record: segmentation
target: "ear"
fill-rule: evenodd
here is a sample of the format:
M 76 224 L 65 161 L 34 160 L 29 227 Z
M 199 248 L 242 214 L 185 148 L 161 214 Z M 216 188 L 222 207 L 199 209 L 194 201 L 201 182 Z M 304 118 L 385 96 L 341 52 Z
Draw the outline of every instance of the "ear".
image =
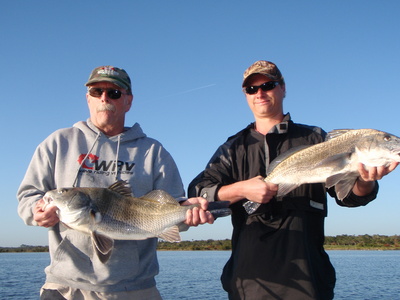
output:
M 283 92 L 283 98 L 287 97 L 286 96 L 286 85 L 285 84 L 283 85 L 279 85 L 281 88 Z
M 125 112 L 128 112 L 130 109 L 131 108 L 134 96 L 132 95 L 127 95 L 126 99 L 124 100 L 126 101 L 125 104 Z

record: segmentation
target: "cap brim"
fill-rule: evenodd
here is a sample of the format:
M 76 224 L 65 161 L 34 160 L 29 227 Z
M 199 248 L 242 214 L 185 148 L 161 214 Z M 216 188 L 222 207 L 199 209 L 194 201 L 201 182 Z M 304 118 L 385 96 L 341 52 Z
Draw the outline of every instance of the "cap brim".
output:
M 262 75 L 272 80 L 279 80 L 274 76 L 269 75 L 271 74 L 257 73 L 253 73 L 251 74 L 245 78 L 242 84 L 242 87 L 245 87 L 247 82 L 252 76 L 257 74 Z
M 98 78 L 96 79 L 90 80 L 84 85 L 87 86 L 88 86 L 94 83 L 101 82 L 109 82 L 118 86 L 128 91 L 129 87 L 121 82 L 111 78 Z

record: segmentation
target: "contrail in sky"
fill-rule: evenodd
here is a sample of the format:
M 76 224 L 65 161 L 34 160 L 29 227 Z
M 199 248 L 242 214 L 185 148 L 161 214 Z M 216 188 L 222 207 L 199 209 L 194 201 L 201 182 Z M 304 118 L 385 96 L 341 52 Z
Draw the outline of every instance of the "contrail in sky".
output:
M 184 91 L 169 95 L 163 96 L 157 99 L 159 99 L 180 95 L 192 92 L 198 90 L 206 88 L 217 85 L 215 84 L 211 84 L 204 86 L 195 88 L 188 90 Z

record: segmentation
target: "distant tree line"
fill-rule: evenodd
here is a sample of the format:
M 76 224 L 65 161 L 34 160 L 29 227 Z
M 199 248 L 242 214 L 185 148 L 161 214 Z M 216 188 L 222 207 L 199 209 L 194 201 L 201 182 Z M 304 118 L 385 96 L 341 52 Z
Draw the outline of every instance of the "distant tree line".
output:
M 48 246 L 34 246 L 22 244 L 20 247 L 0 247 L 0 253 L 9 252 L 48 252 Z
M 325 249 L 330 249 L 381 249 L 400 250 L 400 236 L 398 235 L 391 236 L 379 235 L 360 235 L 356 236 L 352 235 L 340 235 L 332 237 L 328 235 L 325 239 Z
M 389 236 L 381 235 L 339 235 L 337 236 L 327 236 L 325 239 L 325 249 L 330 250 L 400 250 L 400 235 Z M 231 250 L 231 243 L 230 239 L 220 240 L 214 240 L 211 239 L 207 240 L 202 240 L 184 241 L 177 243 L 171 243 L 160 240 L 158 244 L 158 250 L 175 250 L 173 251 L 182 250 L 190 251 L 203 250 Z M 48 252 L 48 246 L 40 246 L 22 245 L 19 247 L 0 247 L 0 253 L 9 252 Z
M 208 240 L 183 241 L 182 242 L 174 243 L 162 241 L 159 241 L 158 246 L 158 250 L 231 250 L 231 240 L 227 239 L 223 240 L 214 240 L 210 239 Z
M 324 246 L 328 250 L 400 250 L 400 236 L 398 235 L 393 236 L 377 235 L 361 235 L 357 236 L 351 235 L 340 235 L 336 236 L 326 236 Z M 186 241 L 178 243 L 173 243 L 161 241 L 158 244 L 158 250 L 231 250 L 231 241 L 227 239 L 225 240 L 210 240 L 190 241 Z

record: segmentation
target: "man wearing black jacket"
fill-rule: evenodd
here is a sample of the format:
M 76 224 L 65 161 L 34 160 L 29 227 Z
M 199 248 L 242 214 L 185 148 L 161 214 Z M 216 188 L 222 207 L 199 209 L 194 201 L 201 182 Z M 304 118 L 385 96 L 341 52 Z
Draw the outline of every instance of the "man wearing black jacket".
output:
M 286 92 L 285 81 L 279 69 L 274 63 L 267 61 L 257 61 L 245 71 L 242 85 L 248 104 L 254 115 L 255 122 L 233 136 L 217 149 L 204 171 L 195 178 L 189 186 L 189 197 L 201 196 L 210 201 L 231 201 L 233 231 L 232 240 L 232 254 L 223 271 L 221 279 L 223 287 L 228 293 L 230 299 L 333 299 L 335 282 L 335 272 L 323 247 L 324 241 L 324 220 L 327 214 L 327 198 L 324 184 L 304 184 L 278 201 L 275 197 L 278 186 L 264 181 L 269 163 L 280 154 L 296 146 L 311 145 L 324 141 L 326 134 L 321 128 L 294 123 L 289 114 L 283 114 L 283 102 Z M 397 162 L 388 167 L 373 168 L 368 171 L 360 164 L 359 169 L 360 175 L 348 197 L 342 201 L 336 200 L 339 205 L 352 207 L 366 205 L 376 197 L 378 190 L 377 181 L 397 167 Z M 248 214 L 242 205 L 249 200 L 262 204 L 254 213 Z M 334 188 L 328 191 L 331 196 L 336 198 Z

